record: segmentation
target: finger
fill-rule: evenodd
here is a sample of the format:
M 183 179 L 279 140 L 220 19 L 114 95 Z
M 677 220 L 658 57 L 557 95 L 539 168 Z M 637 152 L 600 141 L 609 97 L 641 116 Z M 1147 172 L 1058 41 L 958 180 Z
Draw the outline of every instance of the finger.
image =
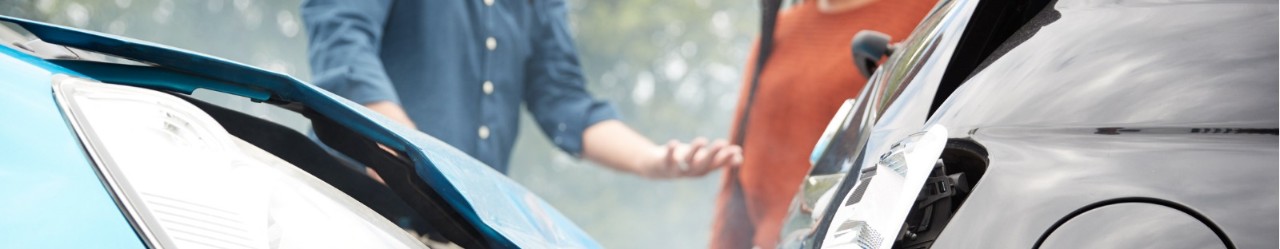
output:
M 660 176 L 663 178 L 668 178 L 677 176 L 680 171 L 682 171 L 685 166 L 679 165 L 682 163 L 678 156 L 678 150 L 681 146 L 681 143 L 675 140 L 670 140 L 665 146 L 665 154 L 661 165 L 659 165 L 661 173 Z
M 737 146 L 725 145 L 719 147 L 715 153 L 707 153 L 706 160 L 706 164 L 697 172 L 690 174 L 691 177 L 701 177 L 720 168 L 728 166 L 721 161 L 729 161 L 722 158 L 732 158 L 733 151 Z
M 682 161 L 686 163 L 691 163 L 693 162 L 698 151 L 699 151 L 706 145 L 707 141 L 705 138 L 699 137 L 693 140 L 689 145 L 689 148 L 685 151 L 685 155 L 683 155 Z
M 707 141 L 702 138 L 698 138 L 693 141 L 694 144 L 690 146 L 690 149 L 686 151 L 685 158 L 681 163 L 686 166 L 679 172 L 679 176 L 692 176 L 702 171 L 705 167 L 705 163 L 701 163 L 701 158 L 706 156 L 702 156 L 708 148 Z
M 677 150 L 680 146 L 680 142 L 676 140 L 669 140 L 665 145 L 665 154 L 663 158 L 664 165 L 672 165 L 678 162 L 677 155 Z
M 715 156 L 728 146 L 728 142 L 721 140 L 719 140 L 707 147 L 697 153 L 696 154 L 693 164 L 694 172 L 703 173 L 708 172 L 715 168 L 714 161 Z
M 741 165 L 743 160 L 742 157 L 742 148 L 737 145 L 729 145 L 721 151 L 721 153 L 717 154 L 714 164 L 718 167 L 737 167 Z
M 735 159 L 738 155 L 740 150 L 737 146 L 727 146 L 727 148 L 721 150 L 720 153 L 716 154 L 714 159 L 713 164 L 715 168 L 726 167 L 732 167 L 734 163 Z

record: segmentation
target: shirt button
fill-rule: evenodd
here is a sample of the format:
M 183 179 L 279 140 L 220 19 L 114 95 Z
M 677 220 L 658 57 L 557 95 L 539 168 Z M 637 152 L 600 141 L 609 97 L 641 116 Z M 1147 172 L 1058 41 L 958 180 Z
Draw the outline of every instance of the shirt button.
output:
M 491 51 L 496 49 L 497 43 L 496 39 L 493 37 L 488 37 L 485 42 L 487 49 Z
M 486 6 L 492 6 L 494 2 L 494 0 L 485 0 L 483 1 Z
M 490 81 L 485 81 L 482 86 L 482 89 L 486 96 L 487 95 L 491 95 L 494 90 L 494 86 L 492 82 Z
M 489 137 L 490 133 L 490 131 L 488 127 L 483 125 L 479 127 L 478 134 L 481 139 L 486 139 Z

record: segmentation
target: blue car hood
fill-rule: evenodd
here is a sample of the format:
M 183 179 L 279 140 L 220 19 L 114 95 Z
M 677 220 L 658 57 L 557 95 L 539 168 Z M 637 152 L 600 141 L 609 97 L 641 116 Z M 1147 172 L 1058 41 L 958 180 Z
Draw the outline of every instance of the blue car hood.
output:
M 213 81 L 191 83 L 173 82 L 157 87 L 189 93 L 196 88 L 205 88 L 239 95 L 259 101 L 298 102 L 379 143 L 405 152 L 412 160 L 418 175 L 497 247 L 566 248 L 600 248 L 587 234 L 547 203 L 507 177 L 468 155 L 433 137 L 397 124 L 359 105 L 329 92 L 286 75 L 199 53 L 128 38 L 58 26 L 0 15 L 0 20 L 17 24 L 47 42 L 121 57 L 153 65 L 177 73 L 207 78 Z

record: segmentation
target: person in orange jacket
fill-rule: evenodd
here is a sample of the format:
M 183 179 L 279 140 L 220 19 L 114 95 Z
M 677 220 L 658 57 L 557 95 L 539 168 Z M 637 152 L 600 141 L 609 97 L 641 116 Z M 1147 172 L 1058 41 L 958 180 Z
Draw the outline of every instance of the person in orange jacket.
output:
M 777 14 L 771 41 L 757 42 L 757 47 L 770 45 L 760 73 L 756 75 L 758 48 L 750 57 L 735 119 L 742 124 L 734 127 L 733 140 L 742 145 L 744 160 L 740 168 L 726 171 L 724 183 L 717 199 L 717 209 L 710 248 L 774 248 L 778 242 L 780 230 L 790 204 L 809 168 L 808 156 L 823 130 L 844 100 L 857 97 L 867 80 L 857 69 L 850 54 L 850 43 L 855 34 L 863 30 L 873 30 L 885 33 L 897 40 L 905 39 L 935 5 L 937 0 L 811 0 L 794 5 Z

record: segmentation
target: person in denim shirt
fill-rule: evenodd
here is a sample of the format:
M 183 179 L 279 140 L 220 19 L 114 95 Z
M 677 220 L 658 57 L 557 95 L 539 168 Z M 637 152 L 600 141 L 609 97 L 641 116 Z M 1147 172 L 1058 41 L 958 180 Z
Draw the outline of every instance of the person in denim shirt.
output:
M 566 19 L 566 7 L 563 0 L 308 0 L 303 3 L 302 16 L 309 35 L 308 53 L 315 84 L 397 121 L 443 140 L 501 172 L 507 173 L 510 155 L 518 132 L 519 107 L 524 103 L 544 133 L 562 150 L 575 156 L 590 159 L 615 169 L 653 178 L 700 176 L 720 167 L 735 166 L 741 163 L 740 148 L 721 140 L 713 142 L 698 138 L 686 144 L 674 140 L 658 146 L 619 121 L 617 113 L 609 103 L 595 99 L 585 90 L 585 81 Z

